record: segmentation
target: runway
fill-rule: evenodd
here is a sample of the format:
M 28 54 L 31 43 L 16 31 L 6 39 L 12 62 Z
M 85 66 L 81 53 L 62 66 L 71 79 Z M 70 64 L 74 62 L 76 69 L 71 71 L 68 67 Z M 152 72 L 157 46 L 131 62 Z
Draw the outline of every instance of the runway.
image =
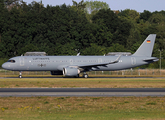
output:
M 0 88 L 0 97 L 10 97 L 8 96 L 17 97 L 24 97 L 41 96 L 45 96 L 60 97 L 64 97 L 68 96 L 73 97 L 71 96 L 80 97 L 86 96 L 101 97 L 119 97 L 134 96 L 138 97 L 149 96 L 155 97 L 156 96 L 161 97 L 165 96 L 165 88 Z

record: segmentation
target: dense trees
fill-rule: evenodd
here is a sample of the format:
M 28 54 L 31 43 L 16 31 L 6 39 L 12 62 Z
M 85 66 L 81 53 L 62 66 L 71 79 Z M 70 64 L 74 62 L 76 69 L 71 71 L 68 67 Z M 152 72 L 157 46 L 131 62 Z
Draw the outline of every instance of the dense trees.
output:
M 51 55 L 76 55 L 79 51 L 83 55 L 103 55 L 109 52 L 118 52 L 116 51 L 130 52 L 134 53 L 139 46 L 143 41 L 149 34 L 157 34 L 157 38 L 153 54 L 155 57 L 159 57 L 159 53 L 158 49 L 162 50 L 165 49 L 165 11 L 159 11 L 152 12 L 145 10 L 141 13 L 136 12 L 138 11 L 128 9 L 121 11 L 112 11 L 106 3 L 98 1 L 90 1 L 84 2 L 83 0 L 79 3 L 73 0 L 73 6 L 68 6 L 64 4 L 60 6 L 51 6 L 47 5 L 45 8 L 41 2 L 32 2 L 31 4 L 27 4 L 20 0 L 0 0 L 0 58 L 9 58 L 14 56 L 18 56 L 26 52 L 35 51 L 44 51 Z M 158 63 L 155 63 L 154 66 L 158 68 Z M 165 56 L 164 51 L 161 57 Z

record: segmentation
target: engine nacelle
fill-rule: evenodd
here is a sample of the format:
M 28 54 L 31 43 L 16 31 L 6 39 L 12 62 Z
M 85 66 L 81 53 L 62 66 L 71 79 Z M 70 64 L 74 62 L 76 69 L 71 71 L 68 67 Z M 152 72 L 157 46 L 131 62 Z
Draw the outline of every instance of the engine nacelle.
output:
M 50 71 L 51 73 L 51 75 L 63 75 L 63 72 L 61 71 Z
M 65 67 L 67 68 L 63 68 L 63 75 L 67 77 L 78 77 L 80 72 L 80 70 L 76 68 L 72 67 Z

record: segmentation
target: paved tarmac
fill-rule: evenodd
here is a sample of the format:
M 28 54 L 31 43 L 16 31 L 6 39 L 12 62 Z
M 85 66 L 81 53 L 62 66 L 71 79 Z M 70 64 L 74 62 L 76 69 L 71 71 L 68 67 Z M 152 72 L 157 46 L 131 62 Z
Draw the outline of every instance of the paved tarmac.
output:
M 63 97 L 70 96 L 70 97 L 74 96 L 79 97 L 87 96 L 104 97 L 119 97 L 134 96 L 138 97 L 149 96 L 156 97 L 154 96 L 163 97 L 165 96 L 165 88 L 0 88 L 0 97 L 7 97 L 11 96 L 16 97 L 24 97 L 41 96 L 46 96 Z

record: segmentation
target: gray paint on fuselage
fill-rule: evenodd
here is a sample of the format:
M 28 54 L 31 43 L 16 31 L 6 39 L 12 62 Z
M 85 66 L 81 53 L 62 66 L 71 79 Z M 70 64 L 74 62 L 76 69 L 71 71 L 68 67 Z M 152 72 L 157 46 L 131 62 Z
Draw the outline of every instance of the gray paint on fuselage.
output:
M 64 67 L 71 66 L 73 65 L 74 66 L 90 64 L 102 63 L 106 63 L 110 62 L 115 61 L 118 56 L 24 56 L 20 56 L 18 57 L 14 57 L 10 59 L 17 61 L 14 63 L 10 63 L 10 67 L 9 70 L 18 71 L 54 71 L 58 70 L 62 71 Z M 141 65 L 144 65 L 149 63 L 142 60 L 146 58 L 147 57 L 133 56 L 121 56 L 121 57 L 118 63 L 111 64 L 103 66 L 91 67 L 92 70 L 97 71 L 106 71 L 119 70 L 131 68 Z M 24 60 L 24 62 L 22 62 L 21 63 L 20 58 L 21 57 L 21 60 Z M 135 61 L 133 63 L 132 59 L 133 57 Z

